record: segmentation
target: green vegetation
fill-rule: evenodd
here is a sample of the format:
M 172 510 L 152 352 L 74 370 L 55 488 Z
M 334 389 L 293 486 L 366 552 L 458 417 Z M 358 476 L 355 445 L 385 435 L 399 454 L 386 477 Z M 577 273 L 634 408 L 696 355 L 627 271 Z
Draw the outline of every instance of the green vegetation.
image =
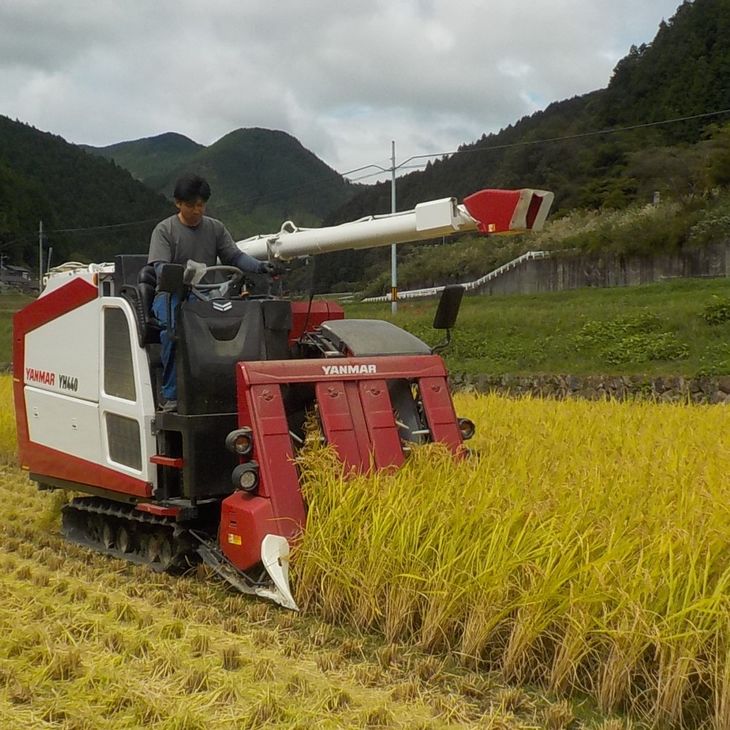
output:
M 0 296 L 0 367 L 4 366 L 10 363 L 12 359 L 12 315 L 32 300 L 30 297 L 16 294 L 6 294 Z
M 685 279 L 629 288 L 584 289 L 537 295 L 483 296 L 465 297 L 451 345 L 444 353 L 449 369 L 460 372 L 496 374 L 559 373 L 577 374 L 718 375 L 730 375 L 730 281 L 726 279 Z M 435 300 L 400 302 L 398 314 L 392 319 L 389 304 L 347 304 L 347 317 L 390 319 L 431 344 L 436 344 L 440 337 L 431 327 Z
M 103 261 L 120 252 L 145 252 L 154 223 L 172 211 L 170 203 L 147 188 L 128 173 L 110 162 L 89 154 L 57 137 L 0 115 L 0 252 L 8 256 L 7 264 L 37 264 L 38 226 L 41 219 L 47 232 L 46 247 L 53 247 L 53 263 L 69 260 Z M 135 222 L 134 226 L 103 228 L 126 222 Z M 85 228 L 102 226 L 97 230 L 71 231 L 65 229 Z
M 175 170 L 184 165 L 186 161 L 205 147 L 180 134 L 174 133 L 166 133 L 154 137 L 122 142 L 101 148 L 85 145 L 81 145 L 84 150 L 113 161 L 128 171 L 137 179 L 146 183 L 153 189 L 166 183 Z

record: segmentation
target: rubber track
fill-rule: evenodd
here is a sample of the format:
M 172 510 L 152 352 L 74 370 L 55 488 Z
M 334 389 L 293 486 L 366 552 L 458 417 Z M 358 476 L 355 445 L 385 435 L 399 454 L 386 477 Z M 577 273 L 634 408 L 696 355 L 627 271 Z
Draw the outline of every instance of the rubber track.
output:
M 65 537 L 72 542 L 93 549 L 97 552 L 140 565 L 144 565 L 158 572 L 177 572 L 201 561 L 188 530 L 182 527 L 171 518 L 166 518 L 135 510 L 133 506 L 93 497 L 76 498 L 62 509 L 62 531 Z M 108 546 L 102 539 L 104 523 L 109 525 L 115 543 L 121 527 L 126 527 L 130 540 L 130 549 L 123 551 L 114 544 Z M 159 548 L 165 544 L 167 553 L 161 558 Z M 98 516 L 99 521 L 94 525 L 94 516 Z

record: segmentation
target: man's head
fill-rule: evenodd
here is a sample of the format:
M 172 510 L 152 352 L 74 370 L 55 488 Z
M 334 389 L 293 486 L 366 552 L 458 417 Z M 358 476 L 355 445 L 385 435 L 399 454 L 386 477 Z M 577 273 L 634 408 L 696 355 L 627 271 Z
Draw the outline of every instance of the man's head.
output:
M 210 187 L 206 180 L 197 175 L 189 174 L 179 178 L 176 182 L 173 194 L 178 211 L 178 217 L 183 224 L 191 227 L 199 225 L 205 212 L 206 204 L 211 194 Z

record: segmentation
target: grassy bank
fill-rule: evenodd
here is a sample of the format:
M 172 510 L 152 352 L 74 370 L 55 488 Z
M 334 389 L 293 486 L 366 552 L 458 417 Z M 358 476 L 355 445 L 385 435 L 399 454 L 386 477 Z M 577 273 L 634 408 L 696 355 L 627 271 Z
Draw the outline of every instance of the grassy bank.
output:
M 535 295 L 483 296 L 465 297 L 451 346 L 444 354 L 450 369 L 472 373 L 523 374 L 538 372 L 575 374 L 730 375 L 730 322 L 722 317 L 722 303 L 730 303 L 730 279 L 683 279 L 636 287 L 575 290 Z M 390 304 L 351 304 L 346 307 L 348 317 L 389 319 L 433 344 L 439 340 L 439 335 L 430 329 L 436 304 L 435 300 L 400 302 L 397 317 L 391 318 Z

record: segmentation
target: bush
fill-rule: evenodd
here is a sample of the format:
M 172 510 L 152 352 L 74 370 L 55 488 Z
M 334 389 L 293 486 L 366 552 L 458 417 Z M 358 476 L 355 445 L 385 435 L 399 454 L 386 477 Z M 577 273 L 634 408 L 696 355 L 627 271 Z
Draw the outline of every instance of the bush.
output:
M 730 320 L 730 300 L 714 296 L 714 300 L 712 304 L 707 305 L 704 309 L 701 316 L 707 324 L 713 326 L 721 324 Z

